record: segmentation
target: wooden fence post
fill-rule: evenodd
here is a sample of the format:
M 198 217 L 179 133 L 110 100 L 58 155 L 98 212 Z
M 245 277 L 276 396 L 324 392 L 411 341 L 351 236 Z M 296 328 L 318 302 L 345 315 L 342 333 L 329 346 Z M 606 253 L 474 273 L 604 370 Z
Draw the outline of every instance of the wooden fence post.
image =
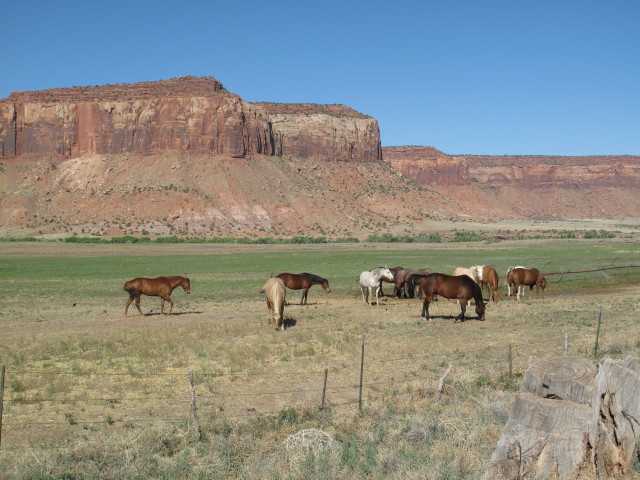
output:
M 452 369 L 452 364 L 450 364 L 446 371 L 444 373 L 441 377 L 439 381 L 438 390 L 438 397 L 442 396 L 445 381 Z
M 568 335 L 566 332 L 564 335 L 564 346 L 563 350 L 564 356 L 567 356 L 568 354 Z
M 201 435 L 199 421 L 197 416 L 196 401 L 196 397 L 195 388 L 193 380 L 193 373 L 191 367 L 188 370 L 188 375 L 190 391 L 191 417 L 193 428 L 195 440 L 199 442 Z
M 324 382 L 322 396 L 321 409 L 323 409 L 325 405 L 325 401 L 327 384 L 328 373 L 328 369 L 325 369 L 324 376 Z
M 594 356 L 596 356 L 598 351 L 599 341 L 600 330 L 602 319 L 602 305 L 600 308 L 597 330 L 596 339 L 594 349 Z
M 363 334 L 362 341 L 361 366 L 360 371 L 359 396 L 359 400 L 358 405 L 359 411 L 362 411 L 362 402 L 363 380 L 363 372 L 364 364 L 365 342 L 365 337 Z
M 3 364 L 0 368 L 0 446 L 1 448 L 2 434 L 2 429 L 3 409 L 4 384 L 5 374 L 5 367 Z

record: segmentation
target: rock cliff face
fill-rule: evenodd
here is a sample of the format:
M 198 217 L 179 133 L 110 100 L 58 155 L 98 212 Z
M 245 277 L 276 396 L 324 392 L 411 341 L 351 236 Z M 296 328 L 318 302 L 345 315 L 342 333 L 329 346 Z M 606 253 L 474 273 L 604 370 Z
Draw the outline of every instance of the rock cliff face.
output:
M 586 188 L 594 186 L 640 186 L 640 156 L 594 156 L 590 157 L 532 156 L 454 156 L 448 155 L 432 147 L 384 147 L 383 151 L 384 159 L 405 176 L 424 186 L 433 186 L 475 184 L 482 186 L 520 186 L 533 187 L 552 186 L 578 188 Z
M 383 147 L 383 159 L 406 177 L 425 187 L 438 192 L 450 200 L 460 214 L 466 217 L 489 219 L 545 218 L 553 217 L 576 218 L 604 218 L 614 216 L 640 217 L 640 156 L 595 156 L 591 157 L 527 156 L 450 156 L 434 148 L 409 146 L 405 147 Z
M 340 160 L 368 160 L 381 158 L 380 139 L 377 121 L 343 106 L 277 106 L 273 104 L 252 104 L 229 92 L 214 78 L 181 77 L 171 80 L 124 85 L 86 87 L 15 93 L 0 101 L 0 158 L 9 158 L 29 154 L 52 154 L 68 157 L 79 157 L 87 155 L 135 153 L 150 154 L 174 151 L 202 154 L 215 154 L 241 158 L 252 154 L 275 155 L 289 154 L 314 158 L 334 158 Z
M 310 158 L 366 161 L 381 160 L 380 136 L 377 121 L 342 105 L 281 104 L 267 103 L 258 103 L 269 115 L 273 128 L 277 155 L 287 155 Z

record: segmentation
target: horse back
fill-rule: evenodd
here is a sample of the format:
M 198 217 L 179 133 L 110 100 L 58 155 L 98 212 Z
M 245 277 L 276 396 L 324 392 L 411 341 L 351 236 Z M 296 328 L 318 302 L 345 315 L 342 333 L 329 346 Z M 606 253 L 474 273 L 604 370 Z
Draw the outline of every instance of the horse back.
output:
M 467 275 L 450 275 L 438 273 L 433 273 L 420 280 L 420 285 L 426 295 L 430 295 L 437 294 L 443 297 L 452 299 L 455 298 L 475 298 L 478 294 L 479 288 L 476 282 Z

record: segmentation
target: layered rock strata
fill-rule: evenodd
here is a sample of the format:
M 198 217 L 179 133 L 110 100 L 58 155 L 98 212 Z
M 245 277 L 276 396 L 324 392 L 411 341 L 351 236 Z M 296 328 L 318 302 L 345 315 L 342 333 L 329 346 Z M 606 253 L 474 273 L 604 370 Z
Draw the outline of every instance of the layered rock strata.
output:
M 253 154 L 284 155 L 363 161 L 381 158 L 380 136 L 377 121 L 343 106 L 260 104 L 249 103 L 229 92 L 214 78 L 182 77 L 177 79 L 124 85 L 109 85 L 93 87 L 78 87 L 31 92 L 12 93 L 9 98 L 0 100 L 0 158 L 10 158 L 28 154 L 76 157 L 98 154 L 114 154 L 133 153 L 150 154 L 174 151 L 202 154 L 226 155 L 239 158 Z

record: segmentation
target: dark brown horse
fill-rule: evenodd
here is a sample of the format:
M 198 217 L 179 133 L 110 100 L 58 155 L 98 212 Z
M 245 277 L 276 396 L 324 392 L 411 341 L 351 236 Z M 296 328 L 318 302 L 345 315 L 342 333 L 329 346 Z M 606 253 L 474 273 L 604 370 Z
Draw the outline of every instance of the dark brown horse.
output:
M 320 284 L 329 293 L 330 289 L 328 280 L 316 275 L 304 272 L 299 274 L 283 273 L 276 276 L 281 279 L 286 287 L 293 290 L 298 290 L 302 289 L 302 293 L 300 305 L 307 304 L 307 296 L 309 288 L 313 285 Z
M 499 292 L 499 277 L 494 267 L 488 266 L 483 266 L 483 270 L 482 279 L 478 280 L 482 290 L 485 286 L 488 290 L 489 294 L 489 300 L 494 302 L 498 302 Z
M 429 272 L 423 269 L 416 270 L 406 269 L 400 269 L 395 275 L 395 289 L 394 293 L 398 298 L 402 298 L 406 299 L 415 297 L 415 284 L 409 284 L 408 279 L 413 275 L 428 275 Z
M 394 278 L 389 278 L 385 276 L 380 277 L 379 284 L 379 292 L 380 296 L 384 296 L 384 294 L 382 290 L 382 284 L 383 282 L 390 283 L 394 283 L 395 285 L 395 277 L 399 271 L 403 269 L 403 267 L 401 266 L 397 266 L 395 267 L 389 268 L 389 270 L 392 274 Z M 395 293 L 395 288 L 394 290 L 394 295 Z
M 140 298 L 142 294 L 150 296 L 157 296 L 161 297 L 161 313 L 164 314 L 164 309 L 165 301 L 170 302 L 170 308 L 169 315 L 172 311 L 174 304 L 170 296 L 176 287 L 181 286 L 188 295 L 190 292 L 190 282 L 189 278 L 178 276 L 164 276 L 155 278 L 138 278 L 128 281 L 124 284 L 124 289 L 130 296 L 125 308 L 125 315 L 127 315 L 128 309 L 131 303 L 135 300 L 137 308 L 141 316 L 143 313 L 140 306 Z
M 468 301 L 473 298 L 475 302 L 475 309 L 479 320 L 485 320 L 485 306 L 480 287 L 472 279 L 465 275 L 458 276 L 454 276 L 438 273 L 434 273 L 418 279 L 418 285 L 424 293 L 425 297 L 421 316 L 428 320 L 431 318 L 429 314 L 429 306 L 435 294 L 451 299 L 458 299 L 461 307 L 461 314 L 454 319 L 464 321 Z
M 547 282 L 543 275 L 536 268 L 528 269 L 521 267 L 510 267 L 507 272 L 507 276 L 508 296 L 512 296 L 511 285 L 513 285 L 517 300 L 524 295 L 524 287 L 525 285 L 530 287 L 530 293 L 534 286 L 536 286 L 536 296 L 539 296 L 539 289 L 545 290 Z

